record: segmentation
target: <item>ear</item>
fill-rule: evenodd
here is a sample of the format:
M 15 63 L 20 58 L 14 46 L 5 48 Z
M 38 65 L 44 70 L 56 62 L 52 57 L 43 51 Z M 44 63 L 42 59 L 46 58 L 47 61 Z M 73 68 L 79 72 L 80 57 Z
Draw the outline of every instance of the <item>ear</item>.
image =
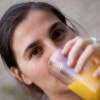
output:
M 14 77 L 16 78 L 21 82 L 27 85 L 31 85 L 32 83 L 32 81 L 22 73 L 21 73 L 19 69 L 14 67 L 11 67 L 10 70 Z

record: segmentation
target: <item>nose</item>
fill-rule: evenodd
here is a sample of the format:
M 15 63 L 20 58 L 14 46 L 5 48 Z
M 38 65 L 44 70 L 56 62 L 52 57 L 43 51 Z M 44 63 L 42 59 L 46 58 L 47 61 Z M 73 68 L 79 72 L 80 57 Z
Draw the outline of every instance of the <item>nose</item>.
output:
M 49 53 L 52 54 L 58 49 L 58 47 L 54 42 L 50 41 L 46 43 Z
M 50 59 L 53 54 L 58 48 L 56 44 L 50 41 L 48 42 L 46 42 L 47 49 L 47 53 L 46 58 L 47 56 L 47 62 L 50 66 Z
M 47 50 L 49 56 L 53 54 L 59 47 L 55 42 L 50 39 L 45 39 L 45 43 Z

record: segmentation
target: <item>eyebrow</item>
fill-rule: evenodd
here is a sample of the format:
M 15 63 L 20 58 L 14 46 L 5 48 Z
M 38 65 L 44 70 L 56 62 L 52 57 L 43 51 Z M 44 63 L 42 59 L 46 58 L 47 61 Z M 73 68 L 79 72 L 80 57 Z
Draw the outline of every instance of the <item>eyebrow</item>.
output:
M 26 48 L 24 52 L 24 55 L 32 48 L 42 42 L 38 40 L 37 41 L 30 43 Z M 60 21 L 59 21 L 57 22 L 56 22 L 52 25 L 50 27 L 48 32 L 50 33 L 59 25 L 64 24 Z
M 49 29 L 49 33 L 51 33 L 57 26 L 63 24 L 61 23 L 63 22 L 59 21 L 57 22 L 56 22 L 52 25 L 51 25 Z

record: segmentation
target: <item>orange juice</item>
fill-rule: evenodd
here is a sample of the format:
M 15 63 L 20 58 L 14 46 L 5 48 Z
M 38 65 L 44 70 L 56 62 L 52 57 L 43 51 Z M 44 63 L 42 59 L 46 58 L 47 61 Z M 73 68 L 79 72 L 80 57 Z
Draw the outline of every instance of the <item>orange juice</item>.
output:
M 50 65 L 49 72 L 49 73 L 56 77 L 58 79 L 66 85 L 68 86 L 68 88 L 78 95 L 85 100 L 100 100 L 100 78 L 94 78 L 93 75 L 94 71 L 97 69 L 98 65 L 97 64 L 93 64 L 90 60 L 90 62 L 86 64 L 85 68 L 81 74 L 75 73 L 73 68 L 71 68 L 66 65 L 67 59 L 67 57 L 65 57 L 61 54 L 61 50 L 59 49 L 51 56 L 50 61 L 51 62 L 49 62 L 51 66 Z
M 83 98 L 83 99 L 88 100 L 100 100 L 100 79 L 98 78 L 94 78 L 92 75 L 95 70 L 95 68 L 99 65 L 93 65 L 95 66 L 91 66 L 90 70 L 84 73 L 82 73 L 78 79 L 74 81 L 70 84 L 68 86 L 71 90 Z

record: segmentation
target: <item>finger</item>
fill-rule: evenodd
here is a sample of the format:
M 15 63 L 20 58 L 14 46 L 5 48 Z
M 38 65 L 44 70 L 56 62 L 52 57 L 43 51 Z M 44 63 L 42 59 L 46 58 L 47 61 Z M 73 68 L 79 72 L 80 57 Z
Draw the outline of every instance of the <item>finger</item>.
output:
M 90 40 L 80 38 L 74 45 L 70 51 L 68 55 L 68 60 L 67 65 L 70 66 L 75 66 L 76 63 L 78 59 L 82 53 L 84 49 L 84 47 L 85 49 L 87 45 L 90 44 Z
M 64 49 L 63 47 L 62 54 L 66 56 L 67 56 L 69 52 L 75 43 L 79 38 L 79 36 L 76 37 L 65 44 Z
M 100 54 L 96 55 L 98 54 L 96 54 L 92 56 L 91 59 L 93 63 L 94 61 L 94 63 L 99 65 L 100 63 Z M 100 53 L 100 49 L 99 52 Z M 97 53 L 97 52 L 96 51 L 96 53 Z
M 99 67 L 93 74 L 94 77 L 100 77 L 100 65 Z
M 79 72 L 78 73 L 82 71 L 85 65 L 93 55 L 96 51 L 97 49 L 98 48 L 94 45 L 89 45 L 84 51 L 81 56 L 80 56 L 78 60 L 75 68 L 75 72 Z

